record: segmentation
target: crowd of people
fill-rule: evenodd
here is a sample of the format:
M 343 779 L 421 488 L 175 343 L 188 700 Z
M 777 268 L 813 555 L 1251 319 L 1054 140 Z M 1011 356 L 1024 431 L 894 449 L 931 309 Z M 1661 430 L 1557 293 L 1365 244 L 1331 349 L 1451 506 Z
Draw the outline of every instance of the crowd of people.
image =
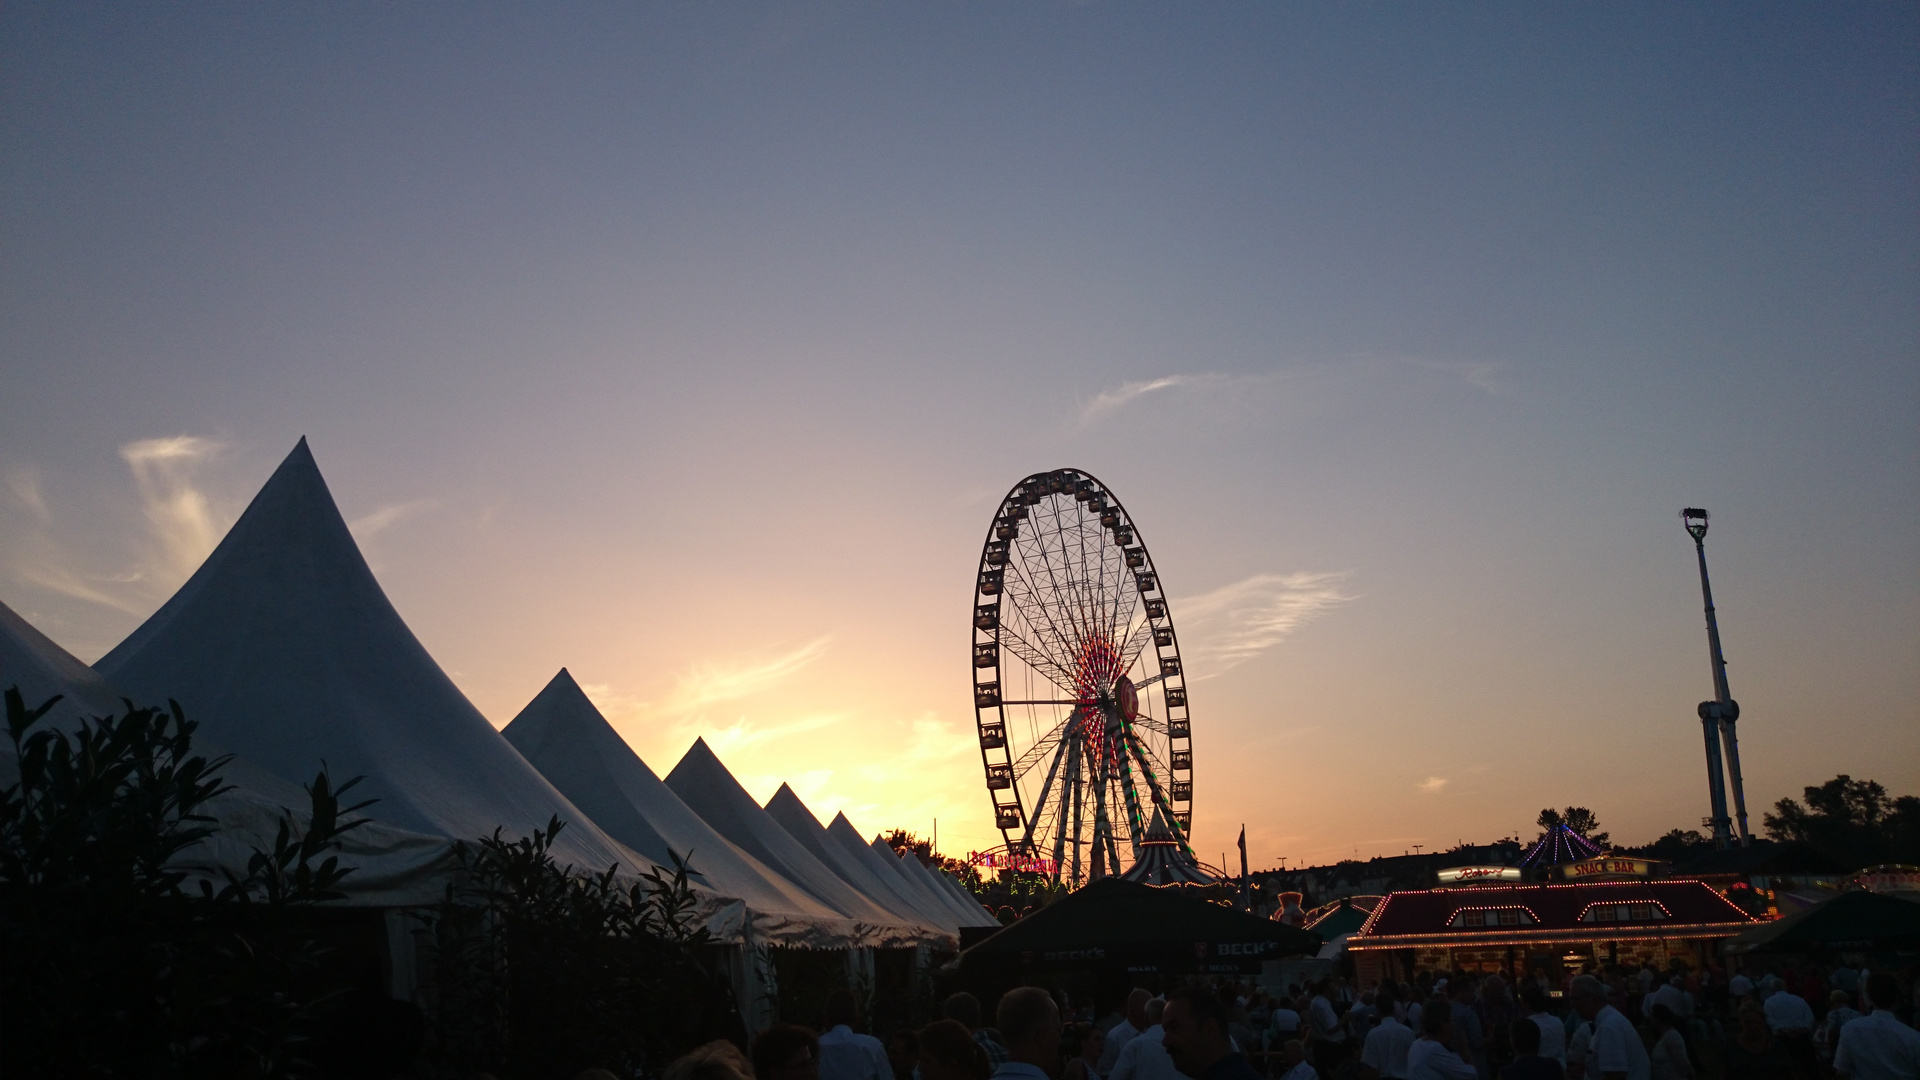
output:
M 1350 980 L 1330 977 L 1275 993 L 1232 980 L 1199 980 L 1164 995 L 1141 988 L 1101 1009 L 1034 986 L 1003 994 L 990 1024 L 975 996 L 962 992 L 946 999 L 936 1022 L 875 1037 L 864 1033 L 856 998 L 844 990 L 831 996 L 820 1028 L 777 1023 L 754 1038 L 750 1054 L 727 1042 L 712 1043 L 673 1063 L 665 1080 L 1506 1080 L 1827 1080 L 1920 1080 L 1920 1034 L 1912 1030 L 1912 978 L 1889 970 L 1795 967 L 1755 974 L 1695 972 L 1677 963 L 1667 970 L 1616 965 L 1550 978 L 1543 969 L 1515 980 L 1508 972 L 1422 972 L 1409 982 L 1386 980 L 1359 989 Z
M 1328 978 L 1274 995 L 1258 990 L 1236 994 L 1235 1037 L 1289 1080 L 1392 1077 L 1456 1077 L 1462 1080 L 1546 1080 L 1557 1077 L 1642 1080 L 1746 1079 L 1823 1080 L 1828 1077 L 1909 1077 L 1920 1080 L 1920 1034 L 1912 1030 L 1912 978 L 1891 970 L 1867 974 L 1843 964 L 1830 968 L 1799 966 L 1756 976 L 1692 970 L 1677 962 L 1664 972 L 1649 965 L 1616 965 L 1550 978 L 1543 969 L 1515 981 L 1508 972 L 1422 972 L 1410 982 L 1382 981 L 1358 990 L 1346 979 Z

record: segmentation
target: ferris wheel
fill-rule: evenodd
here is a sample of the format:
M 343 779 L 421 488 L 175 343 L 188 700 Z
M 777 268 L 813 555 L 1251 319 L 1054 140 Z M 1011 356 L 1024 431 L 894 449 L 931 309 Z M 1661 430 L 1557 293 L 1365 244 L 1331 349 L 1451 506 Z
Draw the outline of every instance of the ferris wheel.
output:
M 1193 792 L 1191 726 L 1177 638 L 1158 574 L 1136 528 L 1117 498 L 1096 479 L 1079 470 L 1063 469 L 1027 476 L 1001 502 L 984 545 L 977 579 L 972 644 L 976 715 L 986 781 L 1009 868 L 1038 871 L 1075 888 L 1093 878 L 1118 875 L 1133 862 L 1157 818 L 1188 856 Z

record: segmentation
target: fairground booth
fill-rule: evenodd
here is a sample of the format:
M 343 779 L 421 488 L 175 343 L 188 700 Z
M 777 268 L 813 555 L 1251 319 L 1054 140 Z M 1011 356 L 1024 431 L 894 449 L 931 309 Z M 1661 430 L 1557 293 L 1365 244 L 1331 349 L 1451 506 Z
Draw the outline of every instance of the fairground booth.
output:
M 1698 968 L 1712 958 L 1720 942 L 1753 927 L 1757 921 L 1700 880 L 1653 877 L 1658 865 L 1645 859 L 1602 857 L 1556 866 L 1551 880 L 1537 883 L 1498 880 L 1498 876 L 1471 878 L 1433 889 L 1391 893 L 1345 942 L 1361 985 L 1386 977 L 1409 979 L 1419 970 L 1526 971 L 1544 967 L 1551 975 L 1593 964 L 1650 962 L 1661 967 L 1678 958 Z

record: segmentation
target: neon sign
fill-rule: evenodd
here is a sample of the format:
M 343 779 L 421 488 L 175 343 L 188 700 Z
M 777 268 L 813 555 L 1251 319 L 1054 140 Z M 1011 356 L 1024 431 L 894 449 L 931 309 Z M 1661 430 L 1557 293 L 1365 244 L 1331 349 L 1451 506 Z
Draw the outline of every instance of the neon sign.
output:
M 1001 871 L 1025 872 L 1050 875 L 1056 872 L 1057 865 L 1053 859 L 1034 856 L 1016 856 L 1003 851 L 990 851 L 986 852 L 972 851 L 967 856 L 967 865 Z

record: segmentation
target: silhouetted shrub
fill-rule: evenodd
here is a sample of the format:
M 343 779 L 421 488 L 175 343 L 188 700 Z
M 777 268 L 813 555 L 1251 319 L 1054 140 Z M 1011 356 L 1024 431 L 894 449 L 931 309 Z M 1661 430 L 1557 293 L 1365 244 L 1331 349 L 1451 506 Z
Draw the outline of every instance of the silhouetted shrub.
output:
M 348 873 L 331 853 L 358 823 L 338 799 L 354 782 L 335 790 L 324 769 L 309 788 L 311 818 L 304 830 L 285 812 L 272 850 L 255 850 L 244 872 L 227 869 L 220 887 L 202 878 L 191 891 L 179 857 L 214 830 L 207 804 L 228 789 L 217 776 L 227 758 L 206 759 L 191 752 L 192 723 L 175 702 L 165 711 L 128 706 L 125 715 L 86 720 L 72 733 L 37 726 L 60 698 L 29 710 L 15 687 L 4 694 L 16 779 L 0 790 L 0 1069 L 10 1076 L 296 1076 L 311 1072 L 303 1052 L 333 989 L 313 984 L 326 951 L 301 918 L 313 904 L 341 896 L 336 887 Z

